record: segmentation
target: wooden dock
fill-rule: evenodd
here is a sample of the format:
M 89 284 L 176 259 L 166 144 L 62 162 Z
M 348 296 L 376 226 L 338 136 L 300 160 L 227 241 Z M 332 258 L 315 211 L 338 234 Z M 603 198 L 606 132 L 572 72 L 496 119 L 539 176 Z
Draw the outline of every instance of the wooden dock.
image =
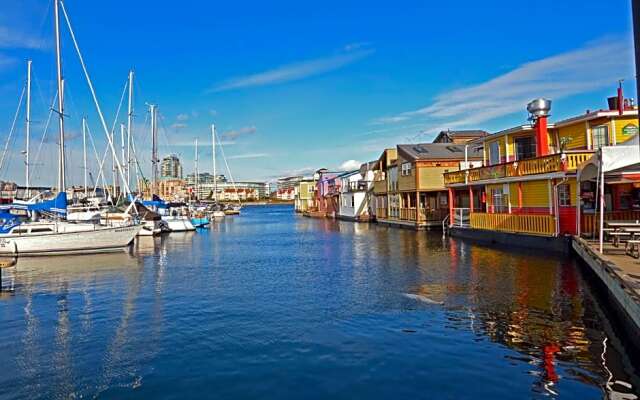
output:
M 574 236 L 573 243 L 573 249 L 599 278 L 603 283 L 627 319 L 634 327 L 634 332 L 630 332 L 634 342 L 640 343 L 640 260 L 625 254 L 624 246 L 616 248 L 611 243 L 604 243 L 604 254 L 599 254 L 599 244 L 595 241 L 590 241 Z

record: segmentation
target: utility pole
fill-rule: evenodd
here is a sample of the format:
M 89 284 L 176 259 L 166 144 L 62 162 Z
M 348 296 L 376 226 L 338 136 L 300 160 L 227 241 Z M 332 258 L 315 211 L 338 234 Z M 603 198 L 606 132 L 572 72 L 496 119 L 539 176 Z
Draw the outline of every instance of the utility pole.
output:
M 29 193 L 30 183 L 29 174 L 30 176 L 29 166 L 30 162 L 29 158 L 30 146 L 30 139 L 31 117 L 31 82 L 32 60 L 27 60 L 27 71 L 26 112 L 26 123 L 25 134 L 26 138 L 25 149 L 25 188 L 26 198 L 30 198 Z

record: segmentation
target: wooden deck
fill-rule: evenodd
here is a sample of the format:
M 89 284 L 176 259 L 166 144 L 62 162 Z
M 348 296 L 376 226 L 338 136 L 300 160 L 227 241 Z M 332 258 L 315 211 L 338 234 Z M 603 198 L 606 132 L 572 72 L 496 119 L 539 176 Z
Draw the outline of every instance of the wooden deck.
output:
M 599 253 L 599 245 L 597 241 L 587 240 L 574 236 L 573 247 L 576 252 L 602 281 L 636 327 L 640 330 L 640 260 L 625 254 L 624 246 L 616 248 L 611 243 L 605 243 L 603 255 Z

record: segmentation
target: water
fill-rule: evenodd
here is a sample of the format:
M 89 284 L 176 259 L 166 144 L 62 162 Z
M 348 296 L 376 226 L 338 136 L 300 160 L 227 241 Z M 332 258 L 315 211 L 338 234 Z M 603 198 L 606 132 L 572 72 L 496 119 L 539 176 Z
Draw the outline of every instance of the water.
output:
M 631 363 L 632 357 L 606 315 L 610 314 L 573 262 L 543 254 L 509 253 L 424 233 L 372 225 L 309 219 L 294 215 L 290 207 L 253 207 L 205 232 L 142 239 L 131 254 L 21 260 L 16 268 L 5 270 L 0 307 L 0 399 L 59 398 L 327 398 L 447 398 L 451 399 L 594 398 L 631 398 L 640 391 L 639 369 Z M 407 298 L 405 294 L 418 294 L 443 305 Z

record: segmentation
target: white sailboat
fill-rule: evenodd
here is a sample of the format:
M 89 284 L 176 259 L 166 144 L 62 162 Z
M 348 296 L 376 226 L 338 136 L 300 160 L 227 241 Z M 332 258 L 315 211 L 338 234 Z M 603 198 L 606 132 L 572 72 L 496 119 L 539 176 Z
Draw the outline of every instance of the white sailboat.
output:
M 154 211 L 161 215 L 162 221 L 167 224 L 169 231 L 176 232 L 195 231 L 196 229 L 191 222 L 184 207 L 178 206 L 172 207 L 161 201 L 150 201 L 143 204 L 158 203 L 154 208 Z M 156 193 L 158 188 L 158 165 L 159 161 L 158 156 L 157 114 L 157 105 L 149 104 L 151 117 L 150 116 L 152 141 L 152 182 L 151 193 Z
M 95 253 L 125 250 L 130 245 L 141 227 L 139 223 L 116 227 L 104 226 L 92 223 L 76 223 L 65 220 L 43 221 L 38 221 L 40 212 L 36 211 L 37 205 L 35 201 L 12 205 L 15 208 L 25 210 L 31 219 L 27 222 L 20 222 L 17 218 L 5 220 L 0 230 L 0 255 L 19 256 L 30 256 Z M 65 148 L 64 121 L 64 83 L 62 71 L 59 21 L 59 12 L 61 7 L 75 46 L 80 57 L 79 49 L 64 6 L 59 0 L 53 0 L 55 33 L 57 81 L 58 85 L 59 146 L 58 173 L 58 194 L 51 210 L 55 213 L 66 214 Z M 81 63 L 99 113 L 104 122 L 92 84 L 89 78 L 83 61 L 80 56 Z M 109 144 L 114 155 L 113 142 L 109 139 Z M 4 216 L 12 216 L 8 212 Z M 118 162 L 120 173 L 122 172 Z
M 213 124 L 211 125 L 212 143 L 212 152 L 213 174 L 213 180 L 214 184 L 213 195 L 213 199 L 217 207 L 217 176 L 216 153 L 216 140 L 215 125 Z M 211 220 L 215 220 L 219 221 L 225 218 L 225 214 L 223 210 L 215 209 L 210 212 L 210 216 Z

